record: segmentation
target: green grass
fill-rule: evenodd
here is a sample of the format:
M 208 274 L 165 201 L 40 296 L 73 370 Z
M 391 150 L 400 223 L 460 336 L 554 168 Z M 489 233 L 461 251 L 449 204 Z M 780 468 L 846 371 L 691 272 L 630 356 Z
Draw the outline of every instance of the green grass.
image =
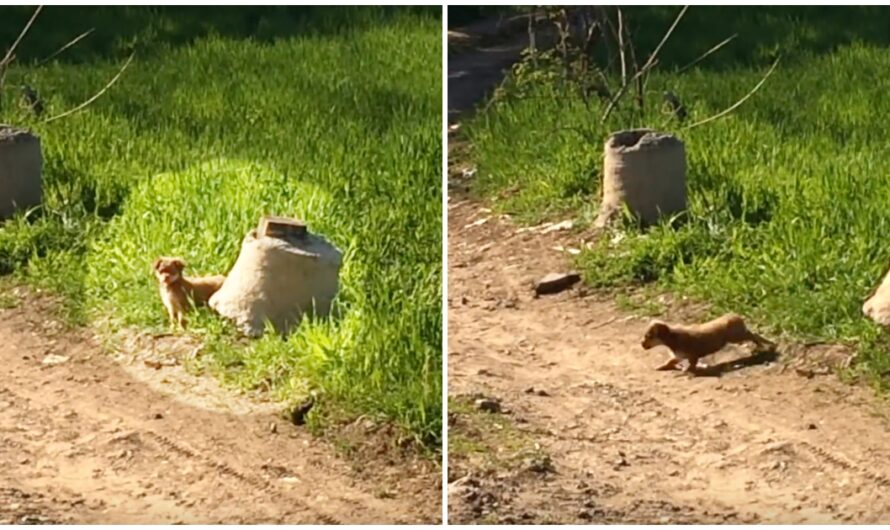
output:
M 649 81 L 647 113 L 640 118 L 626 105 L 600 126 L 601 103 L 594 101 L 589 111 L 572 86 L 553 82 L 542 72 L 514 76 L 497 102 L 464 127 L 479 171 L 474 192 L 526 222 L 569 217 L 590 222 L 597 212 L 603 141 L 612 130 L 642 125 L 660 127 L 666 121 L 660 107 L 660 92 L 672 89 L 689 108 L 691 122 L 718 113 L 749 91 L 764 74 L 776 50 L 784 56 L 776 72 L 753 98 L 726 119 L 685 131 L 673 123 L 663 126 L 686 142 L 689 198 L 687 222 L 678 228 L 661 225 L 645 231 L 629 228 L 623 238 L 604 238 L 578 258 L 587 282 L 601 288 L 646 284 L 709 302 L 714 312 L 733 310 L 752 316 L 759 324 L 793 338 L 850 342 L 859 347 L 858 369 L 878 383 L 890 367 L 884 334 L 860 313 L 862 303 L 890 265 L 890 247 L 884 239 L 890 224 L 890 163 L 883 153 L 890 126 L 880 117 L 890 111 L 890 80 L 877 74 L 890 66 L 887 36 L 874 31 L 889 11 L 865 8 L 693 8 L 664 50 L 663 66 Z M 641 42 L 657 42 L 677 10 L 636 11 Z M 707 49 L 702 33 L 714 43 L 737 31 L 744 48 L 735 43 L 690 72 L 675 74 L 676 68 Z
M 108 336 L 128 327 L 155 329 L 167 324 L 149 269 L 156 255 L 182 255 L 194 273 L 224 272 L 235 260 L 243 236 L 264 213 L 301 217 L 344 252 L 338 319 L 309 320 L 285 340 L 272 335 L 247 344 L 206 312 L 196 317 L 193 332 L 203 336 L 211 368 L 242 388 L 270 388 L 281 397 L 299 399 L 310 389 L 322 392 L 327 417 L 366 415 L 397 424 L 433 448 L 439 443 L 441 424 L 441 44 L 439 10 L 378 8 L 247 8 L 243 9 L 103 8 L 77 10 L 49 7 L 22 46 L 39 49 L 8 75 L 10 87 L 26 81 L 39 90 L 51 115 L 72 107 L 97 91 L 117 70 L 131 48 L 137 57 L 117 84 L 84 112 L 44 125 L 19 108 L 17 90 L 3 93 L 0 121 L 31 126 L 42 140 L 45 159 L 43 208 L 5 223 L 0 230 L 0 270 L 64 296 L 64 308 L 72 321 L 95 324 Z M 85 48 L 38 67 L 33 62 L 91 25 L 102 27 Z M 29 12 L 9 7 L 0 34 L 9 35 Z

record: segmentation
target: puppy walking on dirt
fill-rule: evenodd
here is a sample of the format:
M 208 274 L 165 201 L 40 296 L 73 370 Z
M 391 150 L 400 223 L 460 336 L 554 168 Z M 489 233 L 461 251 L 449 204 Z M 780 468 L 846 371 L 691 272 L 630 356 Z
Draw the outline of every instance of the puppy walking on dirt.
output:
M 209 299 L 222 285 L 226 277 L 222 275 L 195 278 L 187 277 L 182 274 L 185 264 L 180 258 L 160 257 L 153 262 L 153 270 L 158 281 L 162 300 L 167 311 L 172 325 L 178 324 L 184 328 L 186 323 L 185 314 L 192 304 L 199 306 L 207 304 Z
M 660 345 L 668 347 L 671 351 L 672 357 L 656 369 L 661 370 L 674 370 L 684 358 L 688 363 L 685 371 L 692 372 L 698 367 L 698 362 L 701 358 L 714 353 L 731 343 L 736 344 L 750 341 L 761 347 L 766 347 L 775 350 L 776 344 L 749 330 L 741 316 L 734 314 L 727 314 L 703 324 L 687 325 L 668 324 L 661 321 L 653 321 L 646 330 L 641 346 L 647 350 Z

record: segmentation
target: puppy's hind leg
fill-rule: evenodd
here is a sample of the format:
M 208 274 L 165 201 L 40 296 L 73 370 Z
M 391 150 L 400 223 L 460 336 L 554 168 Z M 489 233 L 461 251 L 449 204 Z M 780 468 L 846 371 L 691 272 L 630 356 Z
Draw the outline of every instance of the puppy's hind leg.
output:
M 776 343 L 767 339 L 760 335 L 749 330 L 747 331 L 749 340 L 754 342 L 757 347 L 769 351 L 775 351 L 777 347 Z

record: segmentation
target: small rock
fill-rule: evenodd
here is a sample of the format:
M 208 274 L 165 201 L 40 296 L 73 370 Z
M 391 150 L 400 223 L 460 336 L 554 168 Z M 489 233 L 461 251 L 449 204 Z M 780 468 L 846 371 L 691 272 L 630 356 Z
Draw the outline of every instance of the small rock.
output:
M 810 430 L 815 430 L 818 428 L 816 424 L 814 423 L 810 423 L 807 425 L 807 429 Z
M 584 520 L 588 521 L 592 519 L 592 515 L 589 510 L 585 509 L 581 509 L 578 514 L 578 518 Z
M 159 412 L 158 412 L 153 415 L 153 419 L 158 420 L 163 419 L 163 414 Z
M 498 400 L 489 398 L 482 398 L 475 400 L 476 409 L 483 411 L 491 413 L 500 413 L 502 410 L 501 404 Z
M 573 228 L 574 224 L 572 220 L 566 220 L 561 222 L 553 224 L 541 230 L 542 234 L 550 233 L 556 231 L 569 230 Z
M 42 361 L 43 365 L 51 366 L 65 363 L 69 361 L 71 357 L 61 355 L 53 354 L 47 354 Z
M 163 364 L 159 361 L 152 359 L 144 359 L 143 361 L 144 365 L 150 368 L 152 368 L 156 370 L 160 370 L 163 366 Z
M 270 432 L 273 434 L 277 433 L 277 425 L 275 422 L 271 422 L 269 428 Z
M 526 463 L 526 468 L 530 471 L 541 474 L 556 471 L 549 455 L 544 454 L 534 456 L 528 459 Z
M 535 287 L 535 291 L 536 295 L 556 294 L 569 288 L 581 280 L 580 274 L 573 272 L 567 273 L 551 273 L 547 275 L 542 279 L 538 281 Z

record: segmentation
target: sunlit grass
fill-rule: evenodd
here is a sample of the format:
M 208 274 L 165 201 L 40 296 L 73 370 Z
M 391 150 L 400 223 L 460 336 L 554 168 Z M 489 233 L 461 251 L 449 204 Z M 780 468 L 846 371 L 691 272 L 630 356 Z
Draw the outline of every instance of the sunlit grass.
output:
M 197 316 L 194 329 L 203 336 L 217 372 L 244 388 L 269 387 L 283 397 L 299 396 L 311 389 L 324 394 L 324 402 L 351 416 L 362 414 L 397 423 L 432 446 L 438 445 L 441 426 L 441 43 L 439 18 L 431 11 L 408 10 L 397 12 L 359 8 L 352 15 L 323 9 L 315 25 L 305 19 L 298 28 L 275 28 L 273 39 L 236 38 L 212 32 L 179 46 L 159 45 L 141 50 L 119 83 L 86 111 L 50 124 L 40 124 L 19 107 L 12 91 L 5 94 L 3 121 L 32 126 L 42 140 L 45 158 L 45 205 L 28 219 L 17 218 L 0 227 L 0 269 L 63 294 L 69 315 L 79 323 L 102 322 L 108 333 L 126 325 L 154 329 L 167 325 L 149 268 L 155 255 L 182 255 L 195 274 L 225 272 L 235 259 L 243 237 L 263 213 L 305 218 L 311 230 L 328 238 L 345 253 L 339 304 L 341 319 L 308 321 L 287 340 L 271 336 L 245 345 L 208 314 Z M 119 68 L 119 60 L 103 58 L 76 64 L 56 63 L 10 71 L 11 86 L 26 80 L 40 90 L 50 114 L 71 108 L 94 92 Z M 177 21 L 166 12 L 145 17 L 145 27 L 162 28 Z M 258 24 L 289 24 L 272 16 Z

